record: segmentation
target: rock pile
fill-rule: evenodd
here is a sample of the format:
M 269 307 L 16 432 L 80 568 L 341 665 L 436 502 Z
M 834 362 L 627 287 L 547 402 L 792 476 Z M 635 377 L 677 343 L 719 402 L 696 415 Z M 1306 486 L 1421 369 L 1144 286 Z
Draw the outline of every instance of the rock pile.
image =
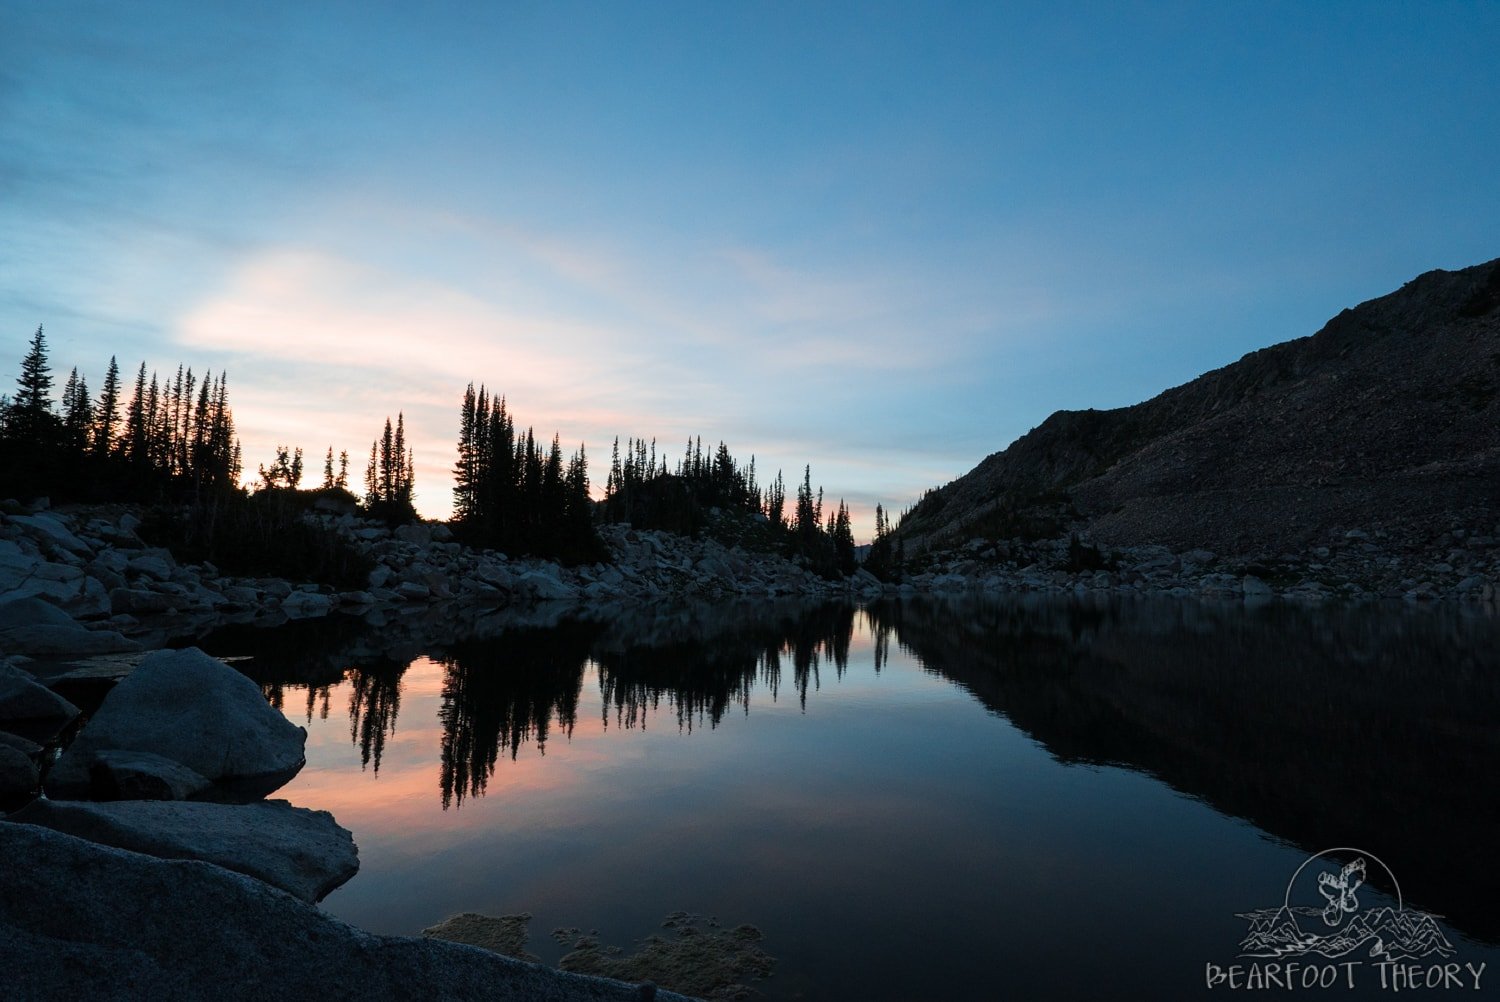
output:
M 974 589 L 995 592 L 1107 592 L 1221 599 L 1264 599 L 1276 596 L 1303 601 L 1401 599 L 1410 602 L 1452 600 L 1494 611 L 1500 603 L 1500 528 L 1458 526 L 1421 541 L 1379 528 L 1332 529 L 1309 551 L 1221 556 L 1203 548 L 1175 552 L 1164 546 L 1094 546 L 1085 538 L 1075 543 L 1073 537 L 1040 541 L 974 539 L 957 548 L 925 555 L 920 572 L 910 575 L 902 588 L 919 591 Z
M 369 613 L 451 601 L 485 611 L 551 602 L 578 603 L 743 596 L 823 596 L 879 592 L 880 583 L 862 571 L 847 581 L 828 581 L 785 559 L 667 533 L 607 525 L 601 531 L 614 556 L 612 563 L 569 568 L 541 559 L 517 559 L 459 544 L 444 524 L 418 523 L 392 528 L 351 515 L 311 514 L 327 531 L 341 534 L 376 564 L 364 588 L 348 591 L 275 579 L 228 576 L 209 564 L 179 564 L 167 549 L 149 547 L 138 537 L 139 517 L 120 508 L 68 512 L 43 510 L 23 515 L 0 515 L 0 651 L 33 656 L 126 652 L 140 649 L 127 635 L 158 643 L 175 636 L 193 636 L 220 624 L 251 621 L 265 624 L 321 616 L 337 610 Z M 5 614 L 7 603 L 32 600 L 32 604 Z

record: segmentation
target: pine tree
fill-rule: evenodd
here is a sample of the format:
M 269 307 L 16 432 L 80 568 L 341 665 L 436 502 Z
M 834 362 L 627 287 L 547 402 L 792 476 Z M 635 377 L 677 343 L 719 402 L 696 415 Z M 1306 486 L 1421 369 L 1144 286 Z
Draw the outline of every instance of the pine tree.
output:
M 92 448 L 94 455 L 101 457 L 107 456 L 113 451 L 119 419 L 119 369 L 115 355 L 111 357 L 95 413 L 95 423 L 93 431 Z
M 339 469 L 335 483 L 335 487 L 340 489 L 347 490 L 348 484 L 348 475 L 349 457 L 346 450 L 341 450 L 339 458 Z
M 473 519 L 476 481 L 476 450 L 477 400 L 474 385 L 471 381 L 467 387 L 461 408 L 461 418 L 457 460 L 454 470 L 454 519 L 460 523 Z
M 149 438 L 147 406 L 146 364 L 143 360 L 138 370 L 133 395 L 127 411 L 123 445 L 126 456 L 133 465 L 140 467 L 146 465 L 149 460 Z
M 80 455 L 87 451 L 93 416 L 93 411 L 86 382 L 78 373 L 76 367 L 71 370 L 62 398 L 63 414 L 62 422 L 66 448 Z
M 41 447 L 54 444 L 61 433 L 61 424 L 53 410 L 53 403 L 50 395 L 52 384 L 43 327 L 39 325 L 30 343 L 28 351 L 21 363 L 21 372 L 17 380 L 17 391 L 6 410 L 6 434 L 19 442 Z
M 330 445 L 327 450 L 325 457 L 324 470 L 324 477 L 322 485 L 322 489 L 327 490 L 334 488 L 336 485 L 334 470 L 334 459 L 332 446 Z
M 365 502 L 367 507 L 373 511 L 381 502 L 380 485 L 377 462 L 378 448 L 378 441 L 372 443 L 369 460 L 366 471 L 365 480 Z

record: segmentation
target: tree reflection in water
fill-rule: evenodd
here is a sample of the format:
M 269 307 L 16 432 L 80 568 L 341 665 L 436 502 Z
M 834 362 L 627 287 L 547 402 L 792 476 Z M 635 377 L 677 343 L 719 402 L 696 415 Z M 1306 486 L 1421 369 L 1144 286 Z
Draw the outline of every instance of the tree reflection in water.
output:
M 276 658 L 239 663 L 280 707 L 293 687 L 307 689 L 306 714 L 327 714 L 331 685 L 350 684 L 350 733 L 367 765 L 378 771 L 383 744 L 395 731 L 403 671 L 417 653 L 427 653 L 442 666 L 440 798 L 444 809 L 483 795 L 502 757 L 517 758 L 529 744 L 544 755 L 549 737 L 572 734 L 587 673 L 596 671 L 604 727 L 645 728 L 664 709 L 684 732 L 715 728 L 731 710 L 748 715 L 754 699 L 780 700 L 789 690 L 804 709 L 830 666 L 842 678 L 854 636 L 867 637 L 873 670 L 889 670 L 893 644 L 1046 747 L 1060 762 L 1115 765 L 1143 773 L 1309 853 L 1344 844 L 1372 848 L 1420 894 L 1415 902 L 1481 939 L 1500 942 L 1500 874 L 1478 860 L 1500 834 L 1500 802 L 1493 794 L 1500 756 L 1500 623 L 1462 608 L 1313 607 L 1011 597 L 984 601 L 884 600 L 860 609 L 844 604 L 700 607 L 498 630 L 467 640 L 406 638 L 400 652 L 370 650 L 374 630 L 333 629 L 325 642 L 303 629 L 298 661 L 280 641 Z M 243 654 L 246 636 L 220 646 L 214 653 Z
M 523 744 L 532 743 L 543 756 L 554 719 L 565 735 L 570 734 L 576 721 L 579 696 L 593 638 L 601 628 L 596 624 L 572 623 L 565 628 L 548 629 L 534 628 L 508 631 L 493 639 L 467 641 L 452 645 L 441 659 L 444 671 L 440 717 L 443 728 L 440 779 L 442 807 L 461 806 L 464 798 L 482 796 L 503 748 L 514 760 Z

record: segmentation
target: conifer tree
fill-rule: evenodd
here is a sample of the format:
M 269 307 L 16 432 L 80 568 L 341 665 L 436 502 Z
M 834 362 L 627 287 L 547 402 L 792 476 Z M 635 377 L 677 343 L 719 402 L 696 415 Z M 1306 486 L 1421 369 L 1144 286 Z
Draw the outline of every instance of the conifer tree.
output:
M 53 444 L 61 431 L 61 425 L 54 411 L 51 396 L 52 383 L 43 326 L 39 325 L 23 358 L 15 395 L 6 409 L 6 433 L 12 439 L 38 447 L 43 447 Z
M 142 466 L 147 462 L 148 433 L 146 426 L 146 364 L 143 360 L 138 370 L 133 395 L 127 409 L 123 446 L 126 457 L 133 465 Z
M 81 455 L 87 451 L 93 417 L 92 404 L 85 379 L 79 375 L 75 366 L 71 371 L 62 397 L 63 415 L 62 420 L 65 444 L 71 452 Z
M 95 413 L 95 420 L 92 439 L 92 450 L 95 456 L 103 458 L 113 451 L 119 418 L 119 369 L 116 358 L 112 354 Z

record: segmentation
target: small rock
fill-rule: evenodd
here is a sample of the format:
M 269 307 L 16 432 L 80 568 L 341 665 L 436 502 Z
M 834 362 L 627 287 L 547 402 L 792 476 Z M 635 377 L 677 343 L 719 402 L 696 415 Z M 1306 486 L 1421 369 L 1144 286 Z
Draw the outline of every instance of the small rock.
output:
M 96 799 L 109 801 L 124 800 L 187 800 L 209 789 L 213 784 L 200 774 L 174 761 L 151 753 L 110 749 L 95 753 L 89 770 L 93 793 Z
M 127 575 L 135 577 L 145 577 L 159 581 L 171 580 L 174 566 L 169 552 L 164 550 L 152 550 L 129 561 Z
M 150 615 L 168 612 L 177 609 L 180 603 L 178 597 L 138 588 L 118 588 L 109 593 L 110 606 L 113 614 Z
M 431 596 L 431 591 L 427 585 L 419 582 L 411 581 L 404 581 L 397 586 L 396 593 L 401 599 L 412 601 L 425 600 Z
M 298 591 L 286 597 L 281 604 L 281 609 L 292 619 L 312 618 L 326 615 L 332 610 L 332 599 L 327 595 L 317 593 Z

